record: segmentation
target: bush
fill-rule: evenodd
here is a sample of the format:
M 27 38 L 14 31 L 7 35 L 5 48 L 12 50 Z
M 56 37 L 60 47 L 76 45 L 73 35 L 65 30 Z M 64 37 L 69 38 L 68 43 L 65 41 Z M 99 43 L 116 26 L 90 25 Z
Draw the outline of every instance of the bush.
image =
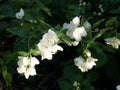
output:
M 120 1 L 118 0 L 72 0 L 0 0 L 0 89 L 3 90 L 65 90 L 114 90 L 119 88 L 120 80 L 120 73 L 119 68 L 120 60 L 119 62 L 120 48 L 119 50 L 120 40 L 120 5 L 119 7 Z

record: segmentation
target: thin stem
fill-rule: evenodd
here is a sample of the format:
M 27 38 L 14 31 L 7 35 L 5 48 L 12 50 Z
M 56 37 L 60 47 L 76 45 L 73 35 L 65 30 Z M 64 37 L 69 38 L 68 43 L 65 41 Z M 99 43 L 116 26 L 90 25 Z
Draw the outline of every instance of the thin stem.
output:
M 104 28 L 106 29 L 101 29 L 99 33 L 96 35 L 95 36 L 92 40 L 89 41 L 84 49 L 85 52 L 89 47 L 91 44 L 92 43 L 98 38 L 101 36 L 102 36 L 102 34 L 106 31 L 110 29 L 113 29 L 111 28 Z
M 28 48 L 29 54 L 31 57 L 30 50 L 30 38 L 32 37 L 29 36 L 27 41 L 28 45 Z

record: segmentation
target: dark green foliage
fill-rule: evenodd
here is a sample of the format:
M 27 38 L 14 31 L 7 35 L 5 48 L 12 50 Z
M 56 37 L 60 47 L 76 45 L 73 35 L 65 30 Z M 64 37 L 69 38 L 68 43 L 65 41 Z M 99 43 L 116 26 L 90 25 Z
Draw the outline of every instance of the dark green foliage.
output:
M 119 61 L 120 55 L 120 49 L 115 49 L 111 46 L 106 44 L 104 40 L 106 38 L 116 36 L 120 39 L 120 0 L 82 0 L 84 1 L 78 0 L 0 0 L 0 81 L 3 85 L 3 90 L 7 90 L 11 88 L 10 90 L 79 90 L 73 85 L 75 81 L 79 83 L 78 87 L 82 90 L 115 90 L 115 88 L 120 82 L 120 59 Z M 51 61 L 46 60 L 42 61 L 41 59 L 40 52 L 37 47 L 37 43 L 39 42 L 42 37 L 42 35 L 46 33 L 49 28 L 53 29 L 56 33 L 60 39 L 60 45 L 64 48 L 64 52 L 58 52 Z M 80 25 L 83 25 L 86 20 L 90 21 L 91 27 L 89 31 L 87 29 L 88 37 L 83 37 L 81 41 L 78 46 L 74 47 L 75 46 L 69 46 L 74 40 L 65 35 L 67 30 L 62 28 L 63 23 L 65 22 L 69 23 L 76 16 L 81 16 L 80 18 L 81 22 Z M 19 75 L 16 69 L 17 67 L 18 56 L 28 56 L 32 55 L 39 59 L 40 65 L 36 66 L 37 76 L 31 77 L 27 80 L 25 79 L 23 75 Z M 82 72 L 78 67 L 74 65 L 74 58 L 84 54 L 83 51 L 87 49 L 91 51 L 92 57 L 97 58 L 98 60 L 93 68 L 87 72 Z M 23 8 L 25 13 L 24 17 L 21 19 L 17 19 L 15 15 L 21 9 L 19 8 Z M 101 3 L 104 10 L 102 13 L 98 7 Z

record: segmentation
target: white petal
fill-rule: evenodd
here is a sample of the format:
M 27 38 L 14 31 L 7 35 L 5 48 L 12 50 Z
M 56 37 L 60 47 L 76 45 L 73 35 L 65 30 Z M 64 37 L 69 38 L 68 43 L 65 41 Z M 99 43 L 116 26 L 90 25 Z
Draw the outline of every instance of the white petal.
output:
M 24 15 L 24 11 L 21 7 L 20 12 L 23 17 Z
M 37 64 L 39 64 L 40 63 L 38 59 L 34 57 L 31 57 L 30 60 L 30 66 L 33 67 Z
M 76 46 L 80 43 L 77 41 L 73 41 L 72 44 L 74 46 Z
M 87 31 L 86 33 L 85 27 L 80 27 L 79 30 L 80 28 L 81 32 L 82 37 L 88 36 L 87 35 Z
M 76 28 L 73 33 L 73 37 L 74 37 L 76 41 L 81 41 L 81 38 L 87 36 L 87 32 L 86 32 L 84 27 L 78 27 L 80 28 Z
M 39 48 L 40 52 L 44 52 L 48 51 L 48 49 L 54 44 L 48 41 L 50 40 L 44 39 L 43 39 L 40 41 L 41 42 L 37 44 L 38 48 Z
M 63 51 L 63 49 L 60 45 L 59 47 L 57 44 L 55 45 L 51 48 L 51 51 L 54 55 L 57 51 L 58 50 Z
M 71 39 L 75 38 L 73 36 L 73 31 L 75 30 L 67 30 L 66 34 L 67 36 L 73 38 Z
M 83 26 L 87 29 L 90 29 L 91 28 L 91 24 L 87 21 L 86 21 Z
M 64 23 L 63 26 L 64 29 L 69 29 L 70 25 L 71 24 Z
M 80 56 L 74 59 L 74 61 L 75 65 L 83 72 L 84 72 L 88 71 L 87 64 L 85 62 L 84 58 L 83 58 Z
M 74 17 L 72 21 L 75 25 L 79 25 L 80 21 L 79 17 L 75 16 L 77 17 Z
M 41 60 L 46 59 L 51 60 L 52 58 L 52 53 L 50 52 L 44 52 L 41 54 L 42 58 Z
M 87 57 L 91 57 L 91 52 L 88 50 L 86 50 L 85 53 L 87 56 Z
M 97 59 L 90 57 L 88 57 L 86 61 L 87 67 L 88 69 L 92 69 L 93 66 L 97 66 L 96 65 L 95 61 L 99 61 Z
M 31 68 L 27 68 L 26 72 L 24 74 L 26 78 L 27 80 L 31 74 L 31 76 L 32 76 L 36 75 L 36 71 L 34 67 L 29 67 Z
M 17 12 L 15 16 L 16 16 L 17 19 L 22 19 L 24 15 L 24 11 L 21 7 L 20 12 Z
M 23 73 L 26 71 L 26 68 L 23 66 L 17 68 L 18 73 L 22 74 Z
M 81 42 L 82 37 L 81 36 L 81 32 L 79 28 L 78 28 L 74 30 L 73 35 L 74 39 L 79 42 L 80 40 Z
M 30 74 L 28 73 L 30 72 L 25 72 L 24 74 L 26 79 L 28 79 Z
M 120 90 L 120 85 L 117 85 L 116 88 L 118 90 Z
M 50 29 L 49 28 L 47 35 L 47 39 L 50 39 L 48 40 L 55 42 L 53 43 L 58 43 L 59 39 L 56 33 Z
M 29 64 L 28 57 L 18 56 L 19 60 L 18 62 L 18 66 L 20 66 L 24 65 L 24 66 Z

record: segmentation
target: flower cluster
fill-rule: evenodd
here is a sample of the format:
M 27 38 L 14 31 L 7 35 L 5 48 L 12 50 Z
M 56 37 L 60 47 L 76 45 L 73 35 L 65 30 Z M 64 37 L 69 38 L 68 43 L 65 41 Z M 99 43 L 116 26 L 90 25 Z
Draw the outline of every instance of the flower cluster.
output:
M 40 52 L 41 56 L 41 60 L 46 59 L 50 60 L 52 59 L 54 54 L 56 54 L 58 50 L 61 51 L 63 51 L 63 48 L 60 46 L 58 44 L 60 40 L 55 32 L 51 29 L 49 29 L 48 32 L 43 35 L 42 38 L 37 45 L 38 49 Z M 80 17 L 76 16 L 77 17 L 74 17 L 70 23 L 64 23 L 63 25 L 63 29 L 67 29 L 66 34 L 69 38 L 73 39 L 74 41 L 71 42 L 73 46 L 77 46 L 82 39 L 82 38 L 87 36 L 87 31 L 91 28 L 91 24 L 87 21 L 84 22 L 82 27 L 80 24 Z M 39 60 L 38 60 L 34 57 L 30 56 L 30 57 L 19 56 L 18 67 L 17 69 L 18 73 L 26 75 L 25 76 L 27 80 L 31 74 L 31 76 L 37 75 L 36 74 L 35 65 L 38 65 L 40 63 Z M 84 50 L 84 52 L 82 52 L 86 55 L 84 57 L 80 56 L 75 58 L 74 60 L 75 66 L 76 66 L 83 72 L 85 72 L 93 68 L 93 66 L 96 66 L 96 64 L 95 62 L 99 60 L 95 58 L 94 59 L 91 55 L 91 52 L 88 50 Z M 112 45 L 114 48 L 118 49 L 120 44 L 120 40 L 116 37 L 112 37 L 114 38 L 106 38 L 105 40 L 107 44 Z M 21 7 L 20 12 L 16 13 L 16 18 L 18 19 L 22 19 L 24 15 L 24 11 Z M 102 6 L 100 4 L 99 8 L 102 10 Z
M 40 63 L 39 60 L 38 60 L 34 57 L 26 57 L 20 56 L 17 58 L 19 58 L 17 71 L 19 72 L 17 73 L 24 74 L 26 78 L 27 80 L 31 74 L 31 76 L 37 75 L 36 74 L 35 65 L 38 65 Z
M 49 29 L 47 33 L 45 33 L 40 41 L 37 45 L 38 48 L 40 52 L 41 56 L 41 60 L 46 59 L 51 60 L 53 58 L 53 54 L 57 53 L 58 49 L 59 51 L 63 51 L 63 48 L 62 47 L 58 45 L 59 41 L 60 41 L 57 35 L 53 30 Z M 85 22 L 83 26 L 80 27 L 79 24 L 80 24 L 80 20 L 79 17 L 74 17 L 72 21 L 69 22 L 71 23 L 64 23 L 63 26 L 64 29 L 68 29 L 66 33 L 67 36 L 75 40 L 75 41 L 72 42 L 73 47 L 74 46 L 77 46 L 82 39 L 82 37 L 83 37 L 87 36 L 87 32 L 86 32 L 85 28 L 88 29 L 91 27 L 90 23 L 87 21 Z M 31 74 L 31 76 L 32 76 L 36 75 L 36 71 L 34 67 L 37 64 L 39 64 L 39 61 L 34 57 L 27 57 L 19 56 L 21 57 L 17 57 L 19 58 L 18 65 L 19 67 L 17 69 L 18 73 L 26 75 L 25 76 L 27 80 Z M 92 65 L 97 65 L 93 62 L 97 60 L 91 57 L 88 57 L 86 61 L 88 63 L 83 63 L 84 60 L 82 60 L 83 58 L 81 57 L 77 58 L 76 58 L 75 61 L 77 66 L 81 66 L 78 64 L 80 63 L 82 67 L 83 66 L 85 66 L 86 69 L 84 70 L 81 67 L 82 71 L 88 71 L 86 70 L 88 69 L 90 69 L 94 66 Z M 16 18 L 18 19 L 22 19 L 23 15 L 24 17 L 24 12 L 22 8 L 20 11 L 21 12 L 16 13 Z M 81 59 L 79 62 L 78 59 L 81 58 Z
M 45 59 L 51 60 L 52 58 L 52 54 L 55 54 L 58 50 L 63 51 L 63 48 L 61 46 L 57 45 L 59 41 L 59 39 L 55 32 L 50 29 L 49 29 L 47 33 L 45 33 L 40 41 L 37 45 L 39 49 L 41 54 L 42 60 Z
M 21 7 L 20 11 L 15 14 L 15 15 L 17 19 L 22 19 L 24 15 L 24 11 Z
M 94 62 L 98 61 L 98 60 L 92 57 L 91 58 L 91 53 L 90 52 L 86 52 L 87 58 L 85 59 L 81 56 L 78 57 L 74 59 L 75 65 L 83 72 L 85 72 L 91 69 L 93 69 L 91 68 L 97 64 Z
M 99 4 L 98 8 L 99 10 L 99 12 L 94 11 L 93 14 L 96 15 L 100 16 L 104 13 L 104 9 L 102 4 Z
M 63 26 L 64 29 L 67 29 L 66 35 L 71 38 L 74 39 L 75 39 L 76 43 L 77 42 L 80 42 L 82 38 L 83 37 L 87 36 L 87 33 L 84 26 L 80 26 L 82 27 L 78 26 L 80 25 L 80 21 L 79 17 L 75 16 L 77 17 L 74 17 L 72 21 L 69 22 L 71 23 L 64 23 Z M 80 43 L 78 43 L 78 44 L 79 44 Z
M 40 51 L 42 58 L 42 60 L 45 59 L 51 60 L 52 58 L 52 54 L 54 54 L 58 51 L 57 50 L 63 51 L 63 48 L 60 46 L 56 44 L 59 42 L 59 39 L 55 32 L 50 29 L 49 28 L 48 32 L 43 35 L 43 37 L 37 45 Z M 31 74 L 31 76 L 37 75 L 36 74 L 35 65 L 39 64 L 39 60 L 38 60 L 34 57 L 26 57 L 21 56 L 17 57 L 19 58 L 17 71 L 19 72 L 17 73 L 24 74 L 26 78 L 27 80 Z
M 73 86 L 74 88 L 75 86 L 75 90 L 81 90 L 80 87 L 80 83 L 76 81 L 74 81 Z

